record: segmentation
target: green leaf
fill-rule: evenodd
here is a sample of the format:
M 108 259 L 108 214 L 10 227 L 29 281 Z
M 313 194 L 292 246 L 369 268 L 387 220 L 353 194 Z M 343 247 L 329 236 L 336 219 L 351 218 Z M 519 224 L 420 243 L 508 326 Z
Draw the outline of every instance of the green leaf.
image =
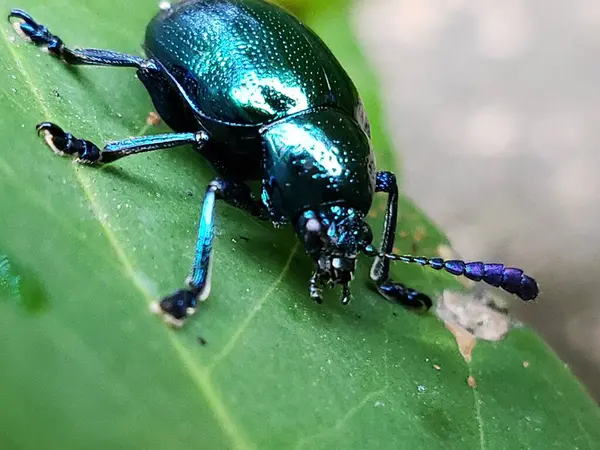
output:
M 460 356 L 454 337 L 433 314 L 415 315 L 384 301 L 367 286 L 368 261 L 362 260 L 351 306 L 341 307 L 337 293 L 329 294 L 324 305 L 315 305 L 306 294 L 311 265 L 288 228 L 276 230 L 226 205 L 219 205 L 212 297 L 182 331 L 170 330 L 148 311 L 149 302 L 181 286 L 191 261 L 202 192 L 212 175 L 204 161 L 187 148 L 136 156 L 100 170 L 77 166 L 50 153 L 35 136 L 34 125 L 43 120 L 56 121 L 71 132 L 97 142 L 150 132 L 144 123 L 152 105 L 131 69 L 83 68 L 73 70 L 18 39 L 6 22 L 0 28 L 0 279 L 0 449 L 130 448 L 425 448 L 430 449 L 597 448 L 600 437 L 600 412 L 562 362 L 528 328 L 518 329 L 500 343 L 478 343 L 470 365 Z M 93 0 L 82 2 L 21 0 L 17 6 L 2 0 L 2 11 L 22 6 L 70 44 L 139 53 L 145 25 L 156 10 L 156 0 Z M 308 22 L 324 37 L 357 82 L 374 124 L 374 138 L 379 167 L 393 168 L 392 151 L 383 131 L 375 79 L 356 46 L 348 22 L 346 1 L 338 0 L 303 9 Z M 433 256 L 446 240 L 418 209 L 404 198 L 398 248 Z M 447 276 L 413 267 L 395 266 L 395 277 L 432 295 L 457 285 Z M 379 198 L 372 221 L 380 228 L 382 202 Z M 469 374 L 477 380 L 476 390 L 465 383 Z

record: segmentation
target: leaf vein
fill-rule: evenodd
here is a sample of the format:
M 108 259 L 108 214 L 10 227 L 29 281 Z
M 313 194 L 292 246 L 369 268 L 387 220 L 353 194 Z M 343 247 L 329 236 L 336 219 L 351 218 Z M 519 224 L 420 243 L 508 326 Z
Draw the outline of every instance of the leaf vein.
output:
M 329 435 L 335 432 L 341 431 L 344 425 L 353 417 L 370 401 L 374 398 L 384 395 L 389 387 L 388 358 L 388 348 L 389 336 L 387 330 L 385 330 L 385 343 L 383 359 L 384 363 L 384 382 L 383 387 L 366 394 L 362 400 L 353 407 L 330 428 L 325 429 L 314 434 L 301 438 L 294 447 L 295 450 L 299 450 L 311 442 Z
M 254 318 L 260 311 L 268 299 L 285 276 L 289 270 L 293 259 L 298 249 L 300 243 L 296 242 L 292 249 L 288 258 L 280 274 L 269 287 L 246 317 L 240 324 L 233 334 L 228 342 L 224 346 L 222 350 L 215 358 L 211 364 L 207 368 L 208 373 L 211 374 L 214 370 L 233 350 L 239 340 Z
M 475 386 L 472 390 L 474 398 L 475 416 L 477 422 L 479 435 L 480 445 L 480 450 L 486 450 L 485 438 L 483 418 L 481 412 L 481 400 L 478 392 Z M 469 375 L 473 375 L 470 367 L 469 366 Z

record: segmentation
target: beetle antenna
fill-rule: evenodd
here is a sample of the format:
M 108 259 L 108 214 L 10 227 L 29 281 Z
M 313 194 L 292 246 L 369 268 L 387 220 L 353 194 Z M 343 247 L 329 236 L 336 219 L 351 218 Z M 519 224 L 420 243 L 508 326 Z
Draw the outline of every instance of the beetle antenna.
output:
M 458 276 L 463 275 L 469 279 L 477 282 L 482 281 L 492 286 L 499 287 L 508 292 L 516 295 L 520 298 L 525 301 L 531 300 L 537 297 L 539 291 L 537 283 L 534 279 L 525 274 L 522 270 L 517 268 L 507 267 L 499 263 L 467 262 L 460 260 L 445 260 L 441 258 L 428 258 L 419 256 L 401 255 L 390 253 L 379 253 L 372 245 L 368 245 L 363 248 L 363 252 L 368 256 L 384 258 L 395 261 L 400 261 L 408 263 L 415 263 L 423 266 L 427 266 L 436 270 L 443 270 L 453 275 Z

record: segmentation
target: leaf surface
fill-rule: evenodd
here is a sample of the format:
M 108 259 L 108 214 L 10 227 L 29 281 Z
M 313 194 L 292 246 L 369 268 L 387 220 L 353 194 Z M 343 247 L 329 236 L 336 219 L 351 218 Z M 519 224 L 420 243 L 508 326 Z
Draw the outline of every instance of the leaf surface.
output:
M 151 301 L 180 287 L 191 262 L 202 192 L 213 175 L 206 163 L 188 148 L 139 155 L 99 170 L 80 166 L 51 154 L 36 137 L 33 126 L 46 119 L 96 143 L 151 132 L 144 123 L 153 106 L 131 69 L 81 68 L 74 70 L 18 39 L 6 22 L 0 26 L 0 353 L 0 448 L 170 448 L 482 448 L 598 448 L 600 413 L 562 362 L 527 328 L 516 330 L 498 344 L 477 344 L 471 365 L 464 362 L 453 337 L 433 314 L 415 315 L 382 300 L 368 285 L 368 261 L 363 259 L 353 286 L 354 302 L 342 308 L 337 292 L 327 296 L 325 305 L 314 304 L 306 294 L 311 265 L 289 228 L 276 230 L 227 205 L 219 205 L 212 296 L 182 331 L 169 330 L 147 310 Z M 154 0 L 68 2 L 23 0 L 17 5 L 1 0 L 2 11 L 21 6 L 71 45 L 111 49 L 139 54 L 145 25 L 157 8 Z M 376 82 L 353 40 L 345 2 L 339 1 L 304 8 L 306 19 L 329 44 L 356 81 L 372 120 L 379 168 L 393 168 L 393 154 L 383 131 Z M 433 256 L 446 239 L 409 201 L 403 199 L 397 248 Z M 433 296 L 458 285 L 451 277 L 413 267 L 395 266 L 394 277 Z M 371 218 L 376 230 L 381 228 L 383 199 L 378 199 Z M 469 374 L 477 380 L 476 390 L 465 382 Z

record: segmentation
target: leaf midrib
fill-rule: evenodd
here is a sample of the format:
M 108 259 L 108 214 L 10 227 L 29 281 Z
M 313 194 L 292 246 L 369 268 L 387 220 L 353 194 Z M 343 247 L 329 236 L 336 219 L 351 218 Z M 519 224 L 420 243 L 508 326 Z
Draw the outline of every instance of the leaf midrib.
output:
M 177 332 L 162 327 L 167 338 L 174 349 L 182 365 L 209 405 L 216 419 L 230 439 L 235 448 L 247 449 L 256 447 L 241 430 L 232 418 L 214 386 L 211 378 L 211 374 L 216 365 L 228 356 L 235 347 L 241 336 L 267 300 L 288 272 L 298 248 L 297 242 L 291 250 L 287 260 L 280 274 L 260 297 L 256 305 L 240 323 L 230 340 L 226 343 L 213 364 L 208 369 L 197 363 L 182 343 Z M 156 300 L 154 296 L 138 277 L 131 262 L 118 239 L 105 218 L 109 217 L 95 198 L 85 175 L 73 163 L 73 171 L 76 179 L 83 191 L 93 214 L 99 224 L 110 246 L 114 251 L 126 274 L 134 286 L 145 298 L 148 306 Z M 55 116 L 44 100 L 43 96 L 28 73 L 22 59 L 10 43 L 8 35 L 3 27 L 0 33 L 5 46 L 15 62 L 15 66 L 23 78 L 24 82 L 37 104 L 49 121 Z

